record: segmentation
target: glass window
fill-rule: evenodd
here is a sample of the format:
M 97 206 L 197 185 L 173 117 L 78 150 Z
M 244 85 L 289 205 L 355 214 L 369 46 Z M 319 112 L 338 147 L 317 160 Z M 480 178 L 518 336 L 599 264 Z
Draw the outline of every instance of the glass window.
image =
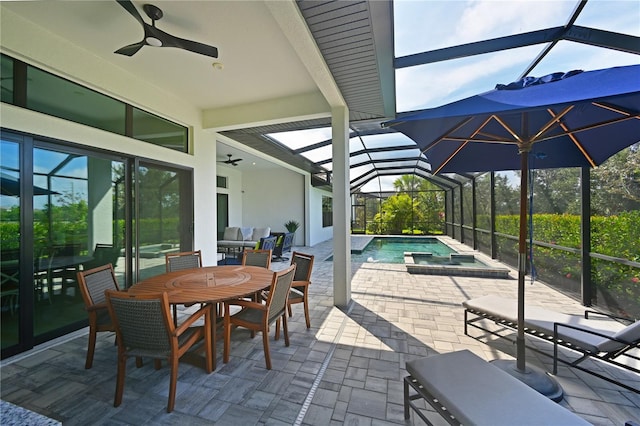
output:
M 33 67 L 27 67 L 27 108 L 61 118 L 118 134 L 125 135 L 125 104 L 121 102 L 87 88 Z
M 20 223 L 20 207 L 19 174 L 20 170 L 19 153 L 19 144 L 3 139 L 0 143 L 1 190 L 0 201 L 0 245 L 1 249 L 0 266 L 0 287 L 1 341 L 2 349 L 19 344 L 19 334 L 18 321 L 20 308 L 18 303 L 20 287 L 19 261 L 21 228 Z
M 13 89 L 14 80 L 13 73 L 14 63 L 13 59 L 4 55 L 0 55 L 0 74 L 2 77 L 0 78 L 1 96 L 1 101 L 6 103 L 13 104 L 14 102 L 14 87 Z
M 188 135 L 187 128 L 152 114 L 133 107 L 133 132 L 131 137 L 140 140 L 182 152 L 188 152 Z
M 322 227 L 328 227 L 332 226 L 333 222 L 332 207 L 332 197 L 322 196 Z

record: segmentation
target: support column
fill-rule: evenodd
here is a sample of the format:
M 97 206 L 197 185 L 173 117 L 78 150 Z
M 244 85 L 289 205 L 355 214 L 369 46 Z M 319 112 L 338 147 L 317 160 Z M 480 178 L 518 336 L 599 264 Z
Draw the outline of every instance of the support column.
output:
M 332 107 L 332 146 L 333 154 L 332 167 L 333 179 L 332 183 L 333 193 L 333 269 L 334 291 L 334 304 L 339 307 L 346 308 L 351 300 L 351 267 L 350 244 L 350 208 L 349 163 L 349 116 L 347 107 Z

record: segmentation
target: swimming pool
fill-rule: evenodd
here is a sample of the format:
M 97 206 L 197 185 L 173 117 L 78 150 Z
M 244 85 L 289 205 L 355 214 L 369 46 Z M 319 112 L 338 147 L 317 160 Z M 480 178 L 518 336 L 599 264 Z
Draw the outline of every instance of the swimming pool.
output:
M 509 269 L 487 258 L 486 262 L 477 259 L 474 252 L 459 252 L 436 237 L 373 237 L 361 251 L 352 248 L 351 261 L 355 263 L 380 263 L 405 264 L 407 271 L 412 274 L 447 275 L 470 276 L 488 278 L 509 278 Z M 325 260 L 332 261 L 332 256 Z
M 404 264 L 404 252 L 426 252 L 438 256 L 448 256 L 452 253 L 458 252 L 435 237 L 375 237 L 367 245 L 364 250 L 358 253 L 352 251 L 351 258 L 352 262 L 389 263 Z

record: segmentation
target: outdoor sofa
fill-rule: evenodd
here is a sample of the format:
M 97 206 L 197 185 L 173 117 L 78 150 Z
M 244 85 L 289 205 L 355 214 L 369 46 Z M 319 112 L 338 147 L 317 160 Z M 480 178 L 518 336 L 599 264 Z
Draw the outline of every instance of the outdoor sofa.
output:
M 218 248 L 229 249 L 242 250 L 245 248 L 255 248 L 260 241 L 260 239 L 269 237 L 271 233 L 270 227 L 226 227 L 222 239 L 218 241 Z

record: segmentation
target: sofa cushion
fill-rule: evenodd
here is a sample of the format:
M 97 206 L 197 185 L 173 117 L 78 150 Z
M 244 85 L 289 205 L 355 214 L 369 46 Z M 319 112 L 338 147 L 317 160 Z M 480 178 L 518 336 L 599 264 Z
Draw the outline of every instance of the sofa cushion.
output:
M 240 240 L 248 241 L 252 240 L 253 228 L 251 227 L 241 227 L 240 229 L 240 233 L 242 233 L 238 236 L 241 237 Z
M 265 227 L 261 228 L 257 227 L 253 229 L 253 233 L 251 237 L 252 242 L 253 241 L 260 241 L 261 238 L 266 238 L 270 236 L 270 227 Z
M 226 241 L 232 240 L 230 241 L 237 240 L 241 239 L 243 238 L 239 238 L 240 227 L 226 227 L 224 233 L 222 240 L 228 240 Z

